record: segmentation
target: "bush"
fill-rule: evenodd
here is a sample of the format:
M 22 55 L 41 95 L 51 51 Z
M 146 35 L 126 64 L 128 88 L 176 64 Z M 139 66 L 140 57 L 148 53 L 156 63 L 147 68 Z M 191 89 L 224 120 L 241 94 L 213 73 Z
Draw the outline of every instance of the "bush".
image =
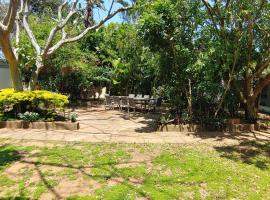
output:
M 62 109 L 69 103 L 68 98 L 68 97 L 64 95 L 58 94 L 43 90 L 29 91 L 16 91 L 13 89 L 11 89 L 7 88 L 9 89 L 4 89 L 0 90 L 0 112 L 4 113 L 7 112 L 13 111 L 17 112 L 18 110 L 21 111 L 30 111 L 28 110 L 34 111 L 42 108 L 43 109 L 47 110 L 51 109 L 54 110 L 55 108 Z
M 19 113 L 18 116 L 20 119 L 26 121 L 31 122 L 38 121 L 40 117 L 41 116 L 37 113 L 33 112 L 28 112 L 28 111 L 24 113 Z
M 70 117 L 71 122 L 76 122 L 78 117 L 78 114 L 76 113 L 72 113 Z

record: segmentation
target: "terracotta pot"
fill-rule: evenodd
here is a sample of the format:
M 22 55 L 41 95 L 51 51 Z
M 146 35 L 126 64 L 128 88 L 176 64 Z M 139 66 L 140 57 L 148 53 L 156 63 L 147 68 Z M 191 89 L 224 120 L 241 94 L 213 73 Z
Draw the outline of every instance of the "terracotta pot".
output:
M 240 124 L 240 120 L 241 122 L 240 118 L 229 118 L 231 119 L 227 119 L 227 123 L 230 124 Z

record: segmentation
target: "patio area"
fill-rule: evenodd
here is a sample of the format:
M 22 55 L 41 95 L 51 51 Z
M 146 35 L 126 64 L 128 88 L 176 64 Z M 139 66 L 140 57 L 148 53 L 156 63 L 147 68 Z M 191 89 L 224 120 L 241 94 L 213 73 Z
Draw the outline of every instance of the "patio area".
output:
M 160 116 L 158 114 L 150 113 L 145 114 L 139 113 L 132 113 L 128 114 L 127 112 L 115 110 L 105 110 L 103 106 L 97 107 L 76 109 L 75 112 L 77 112 L 79 116 L 80 129 L 76 131 L 58 130 L 39 130 L 35 129 L 31 130 L 25 129 L 0 129 L 0 138 L 7 138 L 23 140 L 57 141 L 70 142 L 82 142 L 105 143 L 171 143 L 186 144 L 202 142 L 233 142 L 243 140 L 270 139 L 270 133 L 264 133 L 260 132 L 252 133 L 218 133 L 214 132 L 200 133 L 166 132 L 156 132 L 157 128 L 157 120 Z

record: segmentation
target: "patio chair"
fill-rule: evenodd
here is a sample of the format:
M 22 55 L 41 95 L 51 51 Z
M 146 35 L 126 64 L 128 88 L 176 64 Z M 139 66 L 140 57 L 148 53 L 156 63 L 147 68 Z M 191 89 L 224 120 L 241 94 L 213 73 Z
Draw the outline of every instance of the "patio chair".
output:
M 113 107 L 113 103 L 112 98 L 108 95 L 106 95 L 105 98 L 105 111 L 106 109 L 107 108 L 111 109 Z
M 129 94 L 128 98 L 134 98 L 135 96 L 135 94 Z
M 113 96 L 113 110 L 115 107 L 118 108 L 120 111 L 121 107 L 121 100 L 119 96 Z
M 139 99 L 143 98 L 143 95 L 141 94 L 137 94 L 135 98 L 136 100 L 135 102 L 136 106 L 137 107 L 139 107 L 142 111 L 143 109 L 143 101 L 137 99 Z
M 154 112 L 155 112 L 157 108 L 161 107 L 162 102 L 162 98 L 161 97 L 155 98 L 151 97 L 151 99 L 149 103 L 149 112 L 152 108 Z
M 135 114 L 136 110 L 136 103 L 134 99 L 135 98 L 128 98 L 128 114 L 130 112 L 130 108 L 132 108 L 134 111 Z
M 129 97 L 122 97 L 121 100 L 121 110 L 124 108 L 128 108 L 129 107 L 128 98 Z
M 150 95 L 144 95 L 143 98 L 148 99 L 150 98 Z

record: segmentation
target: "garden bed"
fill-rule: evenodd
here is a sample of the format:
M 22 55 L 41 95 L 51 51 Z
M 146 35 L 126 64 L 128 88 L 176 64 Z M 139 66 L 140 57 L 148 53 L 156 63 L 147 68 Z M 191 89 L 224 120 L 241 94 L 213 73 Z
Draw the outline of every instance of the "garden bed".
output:
M 191 124 L 179 125 L 170 124 L 163 126 L 164 127 L 159 126 L 158 131 L 165 132 L 193 132 L 212 131 L 217 131 L 236 132 L 247 132 L 258 131 L 264 129 L 260 124 L 229 124 L 225 125 L 225 127 L 220 130 L 214 129 L 209 129 L 197 124 Z
M 29 122 L 18 120 L 14 121 L 4 121 L 0 122 L 0 128 L 19 129 L 32 129 L 57 130 L 78 130 L 79 128 L 79 123 L 77 122 L 37 122 Z

